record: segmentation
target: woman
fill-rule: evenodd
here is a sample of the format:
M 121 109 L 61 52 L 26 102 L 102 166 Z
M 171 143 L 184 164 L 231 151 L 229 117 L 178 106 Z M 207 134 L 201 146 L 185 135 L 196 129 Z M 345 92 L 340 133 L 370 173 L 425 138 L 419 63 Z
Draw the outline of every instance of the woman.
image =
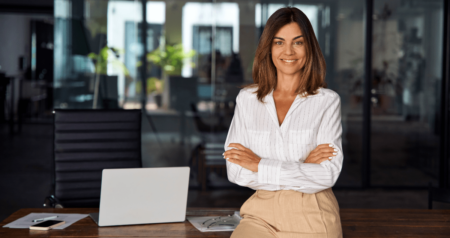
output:
M 254 84 L 242 89 L 237 97 L 235 113 L 226 141 L 224 157 L 227 161 L 227 169 L 228 177 L 231 182 L 257 190 L 241 207 L 242 221 L 232 234 L 232 238 L 247 237 L 342 237 L 338 203 L 331 189 L 338 177 L 342 168 L 343 156 L 341 146 L 341 134 L 340 97 L 333 91 L 325 88 L 325 62 L 309 20 L 299 9 L 287 7 L 277 10 L 268 20 L 256 51 L 253 69 Z

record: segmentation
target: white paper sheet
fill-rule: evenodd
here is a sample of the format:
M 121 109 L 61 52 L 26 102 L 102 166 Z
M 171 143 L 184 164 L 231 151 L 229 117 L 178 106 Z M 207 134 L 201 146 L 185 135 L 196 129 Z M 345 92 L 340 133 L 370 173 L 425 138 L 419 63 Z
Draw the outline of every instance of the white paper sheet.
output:
M 218 216 L 193 217 L 187 217 L 187 220 L 195 227 L 200 231 L 203 232 L 209 232 L 230 231 L 234 231 L 234 230 L 237 226 L 242 218 L 241 219 L 240 214 L 237 210 L 233 215 L 228 218 L 223 216 L 222 215 L 221 220 L 227 220 L 228 225 L 222 225 L 207 227 L 213 223 L 212 218 L 218 218 Z
M 41 222 L 34 222 L 31 220 L 37 219 L 54 216 L 59 216 L 56 218 L 51 220 L 61 220 L 65 221 L 65 224 L 56 227 L 51 229 L 63 229 L 84 218 L 88 216 L 88 214 L 74 214 L 52 213 L 31 213 L 26 216 L 25 216 L 3 226 L 3 228 L 24 228 L 29 229 L 30 226 L 40 223 Z

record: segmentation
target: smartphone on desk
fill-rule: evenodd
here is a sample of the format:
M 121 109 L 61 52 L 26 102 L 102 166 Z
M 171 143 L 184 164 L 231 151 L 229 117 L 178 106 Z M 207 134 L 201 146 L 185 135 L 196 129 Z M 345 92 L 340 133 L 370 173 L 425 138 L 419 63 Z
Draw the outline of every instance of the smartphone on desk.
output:
M 61 225 L 65 224 L 65 221 L 55 220 L 48 220 L 31 226 L 30 227 L 31 230 L 48 230 Z

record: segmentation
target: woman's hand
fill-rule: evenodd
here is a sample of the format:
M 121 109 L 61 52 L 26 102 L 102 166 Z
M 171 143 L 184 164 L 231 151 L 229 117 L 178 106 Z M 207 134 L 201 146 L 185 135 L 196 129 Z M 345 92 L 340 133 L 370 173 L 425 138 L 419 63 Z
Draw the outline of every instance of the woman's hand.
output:
M 258 172 L 258 166 L 261 159 L 260 157 L 253 153 L 253 151 L 245 147 L 238 143 L 231 143 L 227 146 L 230 147 L 234 147 L 234 148 L 227 151 L 223 154 L 225 159 L 232 163 L 237 164 L 245 168 L 254 172 Z
M 319 164 L 324 161 L 329 160 L 330 160 L 336 155 L 337 155 L 338 150 L 334 148 L 332 144 L 322 144 L 320 145 L 319 145 L 312 151 L 304 162 L 305 163 L 314 163 Z

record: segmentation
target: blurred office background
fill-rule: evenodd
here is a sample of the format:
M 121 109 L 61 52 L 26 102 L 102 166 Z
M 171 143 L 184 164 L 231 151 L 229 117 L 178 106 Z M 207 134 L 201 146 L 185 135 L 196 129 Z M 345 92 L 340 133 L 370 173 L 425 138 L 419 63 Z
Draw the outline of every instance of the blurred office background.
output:
M 341 96 L 343 133 L 344 167 L 334 190 L 342 208 L 426 208 L 428 183 L 436 187 L 448 187 L 448 111 L 444 110 L 448 96 L 448 73 L 444 63 L 449 56 L 446 19 L 448 4 L 443 0 L 314 0 L 263 0 L 205 1 L 169 0 L 163 1 L 129 0 L 66 0 L 12 1 L 0 0 L 0 118 L 1 123 L 0 157 L 0 220 L 21 207 L 40 207 L 50 189 L 53 153 L 53 109 L 140 109 L 144 112 L 142 120 L 142 161 L 144 167 L 191 166 L 189 206 L 214 207 L 239 207 L 252 193 L 251 189 L 242 188 L 228 182 L 222 154 L 224 141 L 234 112 L 235 100 L 241 86 L 252 83 L 251 71 L 255 50 L 268 17 L 280 7 L 296 6 L 309 17 L 327 63 L 326 84 Z M 437 208 L 450 208 L 447 204 L 438 204 Z

